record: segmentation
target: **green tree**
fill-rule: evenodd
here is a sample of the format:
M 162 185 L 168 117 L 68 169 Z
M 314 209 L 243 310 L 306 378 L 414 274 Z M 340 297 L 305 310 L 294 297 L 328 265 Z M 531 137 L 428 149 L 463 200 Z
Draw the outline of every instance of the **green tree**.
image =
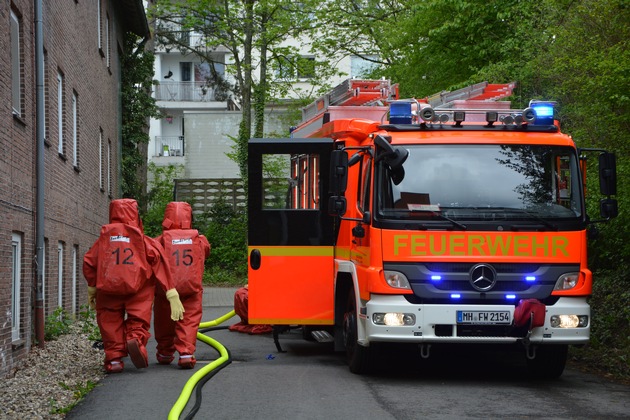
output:
M 630 145 L 627 138 L 630 131 L 630 24 L 630 6 L 615 0 L 590 1 L 583 0 L 571 2 L 571 7 L 565 9 L 564 15 L 549 30 L 554 34 L 554 41 L 547 50 L 533 61 L 533 67 L 539 69 L 535 83 L 542 87 L 548 98 L 557 100 L 564 131 L 570 132 L 579 147 L 604 148 L 617 154 L 619 217 L 609 224 L 597 225 L 600 232 L 599 239 L 591 242 L 590 257 L 596 267 L 629 266 L 630 260 L 630 185 L 627 181 L 630 177 Z M 589 172 L 589 214 L 594 218 L 598 218 L 598 183 L 596 170 Z M 597 170 L 597 159 L 589 159 L 589 166 Z
M 125 52 L 122 56 L 121 65 L 122 84 L 121 88 L 122 94 L 122 176 L 121 185 L 123 197 L 138 199 L 141 208 L 146 208 L 147 152 L 147 147 L 149 140 L 148 130 L 149 118 L 159 116 L 159 112 L 155 103 L 155 99 L 151 97 L 154 55 L 146 49 L 146 39 L 142 39 L 128 31 L 125 36 Z
M 280 68 L 289 64 L 295 76 L 304 64 L 295 59 L 299 45 L 285 43 L 287 38 L 299 39 L 302 32 L 311 25 L 309 13 L 318 4 L 313 0 L 308 0 L 297 3 L 286 0 L 239 1 L 233 0 L 218 2 L 207 0 L 189 0 L 185 2 L 162 0 L 151 11 L 157 22 L 156 37 L 159 44 L 178 49 L 184 53 L 194 54 L 207 63 L 214 64 L 216 55 L 214 51 L 219 48 L 229 51 L 229 61 L 226 65 L 226 72 L 233 78 L 233 83 L 215 73 L 209 85 L 221 84 L 228 87 L 241 108 L 242 118 L 231 157 L 238 164 L 242 178 L 247 179 L 247 143 L 250 137 L 262 137 L 265 133 L 264 124 L 265 108 L 271 98 L 288 92 L 295 81 L 295 77 L 287 79 L 276 77 Z M 316 63 L 316 71 L 310 81 L 310 87 L 316 86 L 330 74 L 334 67 Z M 202 45 L 187 42 L 187 35 L 192 32 L 202 35 Z
M 147 210 L 142 216 L 143 221 L 144 233 L 151 237 L 156 237 L 162 233 L 162 223 L 164 216 L 166 205 L 174 200 L 174 181 L 182 170 L 181 165 L 171 165 L 160 167 L 151 162 L 148 167 L 152 179 L 149 185 L 150 188 L 147 197 Z

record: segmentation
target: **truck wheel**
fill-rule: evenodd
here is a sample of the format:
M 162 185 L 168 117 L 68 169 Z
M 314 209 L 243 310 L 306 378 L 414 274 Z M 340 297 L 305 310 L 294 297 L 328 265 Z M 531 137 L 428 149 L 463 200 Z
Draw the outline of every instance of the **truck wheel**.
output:
M 343 321 L 343 338 L 346 351 L 346 357 L 351 372 L 357 374 L 368 373 L 370 366 L 370 348 L 359 345 L 357 341 L 357 312 L 354 289 L 349 294 Z
M 564 370 L 566 363 L 568 351 L 568 345 L 542 345 L 537 347 L 536 352 L 536 357 L 532 359 L 527 358 L 527 363 L 530 375 L 535 378 L 542 379 L 555 379 L 561 376 Z

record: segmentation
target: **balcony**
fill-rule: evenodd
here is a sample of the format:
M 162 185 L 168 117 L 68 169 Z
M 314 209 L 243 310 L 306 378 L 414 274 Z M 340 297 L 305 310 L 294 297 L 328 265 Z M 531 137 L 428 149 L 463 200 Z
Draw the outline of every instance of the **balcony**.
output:
M 216 102 L 214 88 L 207 86 L 206 82 L 194 82 L 162 81 L 157 85 L 155 87 L 155 97 L 157 101 L 167 101 L 206 102 Z
M 155 136 L 155 148 L 154 152 L 153 157 L 163 157 L 184 156 L 184 136 Z

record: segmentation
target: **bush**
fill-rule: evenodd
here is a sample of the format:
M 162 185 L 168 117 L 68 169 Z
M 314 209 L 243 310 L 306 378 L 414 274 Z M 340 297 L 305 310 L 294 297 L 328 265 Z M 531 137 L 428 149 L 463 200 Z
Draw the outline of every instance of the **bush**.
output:
M 99 328 L 97 324 L 96 317 L 96 311 L 91 309 L 86 305 L 82 305 L 80 309 L 78 321 L 80 328 L 81 333 L 87 334 L 90 341 L 101 341 L 102 339 Z
M 205 226 L 203 230 L 212 246 L 211 255 L 206 261 L 206 272 L 204 276 L 204 282 L 214 284 L 231 284 L 238 285 L 246 283 L 247 271 L 247 219 L 245 211 L 240 209 L 235 209 L 224 201 L 220 200 L 213 205 L 211 209 L 204 217 Z
M 591 337 L 589 344 L 581 348 L 573 348 L 571 352 L 572 358 L 585 367 L 605 372 L 614 377 L 624 379 L 630 379 L 630 326 L 627 321 L 630 317 L 630 291 L 628 287 L 628 280 L 629 266 L 622 266 L 614 270 L 601 270 L 593 274 L 594 278 L 593 293 L 590 302 L 592 314 Z
M 165 209 L 168 203 L 173 201 L 174 197 L 174 180 L 182 170 L 182 165 L 171 165 L 164 167 L 159 167 L 152 162 L 149 165 L 149 171 L 152 179 L 150 183 L 150 190 L 148 194 L 146 213 L 142 215 L 143 225 L 145 234 L 153 238 L 159 236 L 162 232 L 162 223 L 164 216 Z
M 70 327 L 72 324 L 72 320 L 70 316 L 66 313 L 62 307 L 58 307 L 54 312 L 45 319 L 44 332 L 44 340 L 49 341 L 54 340 L 61 336 L 70 332 Z

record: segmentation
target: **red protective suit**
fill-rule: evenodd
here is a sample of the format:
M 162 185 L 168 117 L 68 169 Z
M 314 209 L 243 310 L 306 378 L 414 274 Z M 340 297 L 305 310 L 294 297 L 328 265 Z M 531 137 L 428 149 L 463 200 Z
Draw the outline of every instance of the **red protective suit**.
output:
M 171 362 L 175 351 L 180 355 L 179 366 L 185 368 L 194 368 L 194 354 L 196 347 L 196 337 L 202 314 L 203 287 L 202 282 L 205 260 L 210 254 L 211 247 L 206 237 L 198 233 L 197 229 L 192 229 L 192 208 L 187 202 L 171 202 L 166 206 L 164 219 L 162 224 L 164 232 L 156 239 L 162 245 L 168 258 L 172 277 L 185 311 L 185 316 L 183 320 L 178 322 L 173 322 L 169 315 L 168 301 L 163 290 L 156 290 L 154 306 L 154 330 L 157 343 L 157 359 L 160 364 L 167 364 Z
M 161 289 L 168 290 L 173 288 L 171 274 L 161 245 L 153 239 L 143 234 L 141 221 L 136 200 L 130 199 L 117 199 L 110 203 L 110 224 L 102 226 L 100 236 L 84 257 L 83 272 L 88 284 L 89 288 L 96 288 L 96 317 L 103 341 L 105 353 L 105 367 L 108 372 L 117 372 L 123 369 L 121 358 L 127 356 L 129 342 L 135 348 L 130 351 L 134 364 L 138 367 L 147 367 L 142 358 L 146 359 L 146 345 L 150 335 L 149 331 L 152 306 L 156 279 Z M 144 356 L 137 362 L 138 351 Z

